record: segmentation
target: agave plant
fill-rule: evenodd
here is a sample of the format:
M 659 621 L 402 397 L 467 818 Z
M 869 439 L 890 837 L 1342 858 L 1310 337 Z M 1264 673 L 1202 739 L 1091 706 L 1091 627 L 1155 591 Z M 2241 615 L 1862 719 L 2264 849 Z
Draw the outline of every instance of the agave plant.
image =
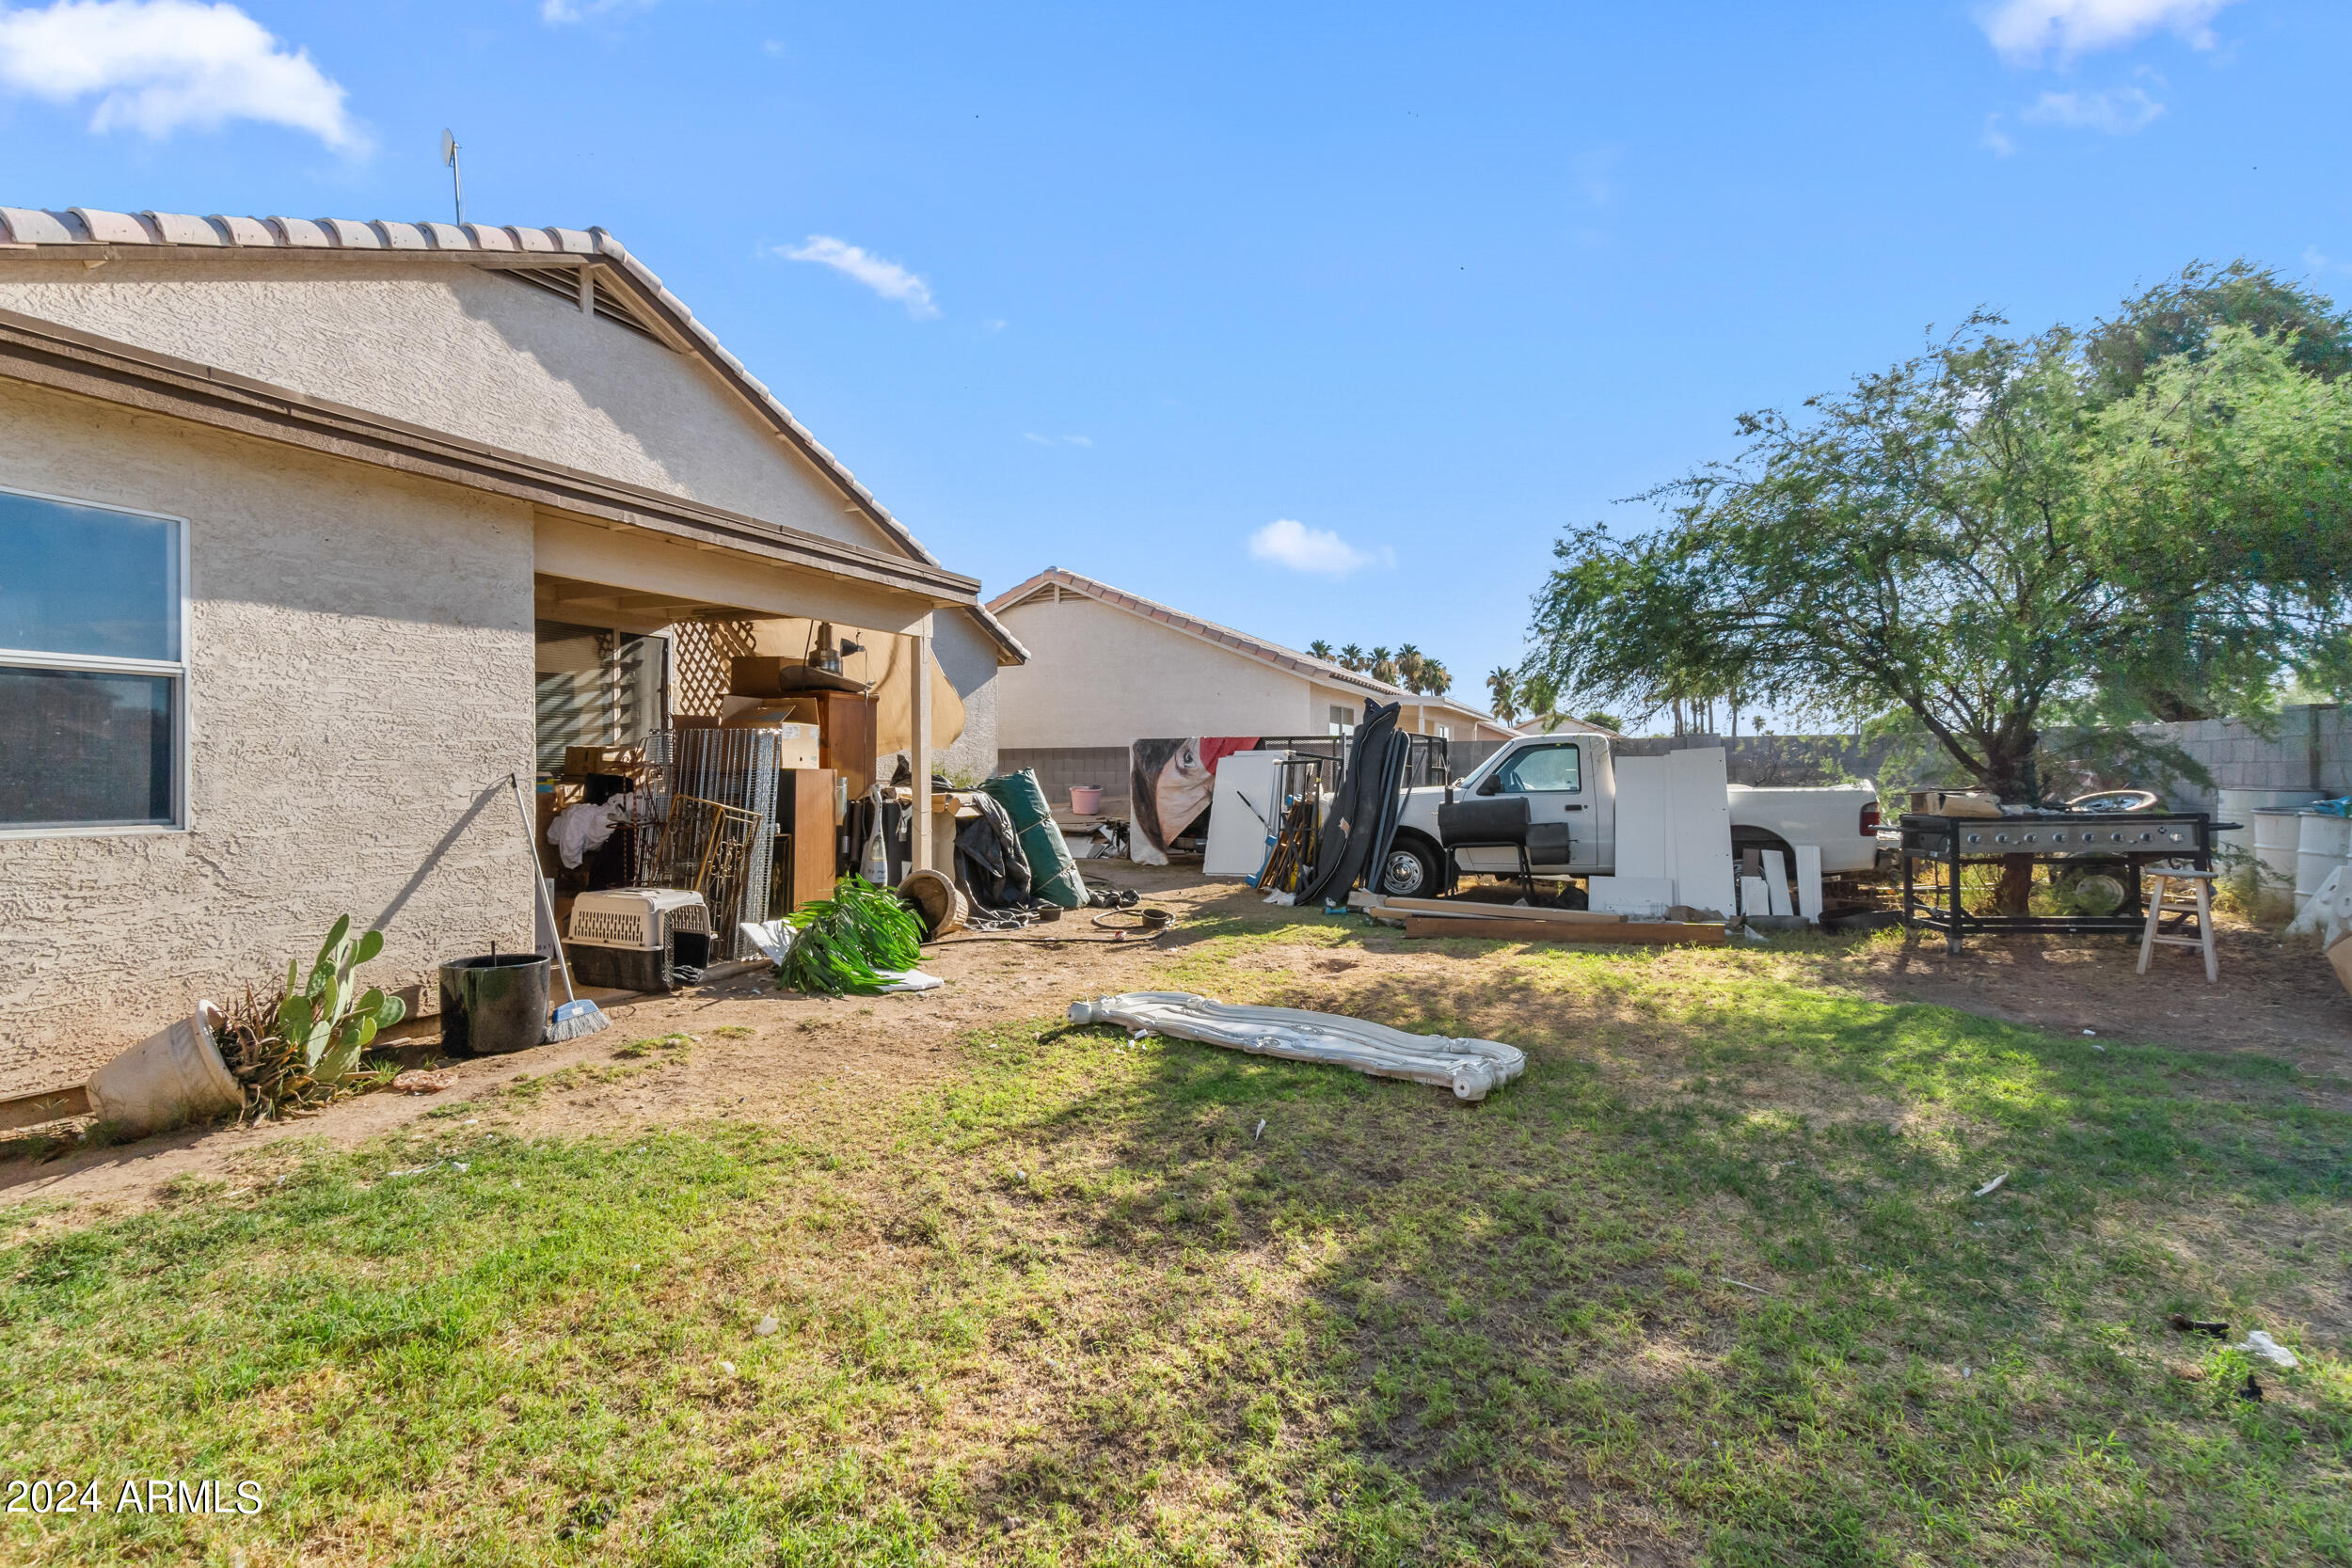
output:
M 330 1085 L 349 1073 L 380 1030 L 399 1022 L 405 1015 L 403 1002 L 373 986 L 356 993 L 351 972 L 378 955 L 383 947 L 382 932 L 371 929 L 353 937 L 350 917 L 345 914 L 331 928 L 306 981 L 300 977 L 298 959 L 288 962 L 287 995 L 278 1006 L 278 1021 L 284 1040 L 298 1050 L 312 1080 Z

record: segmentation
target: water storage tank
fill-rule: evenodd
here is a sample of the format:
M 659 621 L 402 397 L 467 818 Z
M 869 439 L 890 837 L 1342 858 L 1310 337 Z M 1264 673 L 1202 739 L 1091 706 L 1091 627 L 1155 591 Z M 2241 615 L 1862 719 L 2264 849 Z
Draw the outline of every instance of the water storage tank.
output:
M 2297 914 L 2335 870 L 2345 863 L 2348 841 L 2352 841 L 2352 822 L 2332 814 L 2308 811 L 2300 813 L 2294 888 L 2294 905 Z
M 2252 812 L 2254 857 L 2264 888 L 2282 892 L 2293 889 L 2296 879 L 2302 811 L 2293 808 L 2260 808 Z
M 2238 830 L 2216 832 L 2214 842 L 2219 856 L 2217 865 L 2226 872 L 2239 871 L 2254 858 L 2254 813 L 2264 810 L 2298 810 L 2322 798 L 2316 790 L 2294 790 L 2219 789 L 2216 794 L 2213 816 L 2216 821 L 2240 823 Z

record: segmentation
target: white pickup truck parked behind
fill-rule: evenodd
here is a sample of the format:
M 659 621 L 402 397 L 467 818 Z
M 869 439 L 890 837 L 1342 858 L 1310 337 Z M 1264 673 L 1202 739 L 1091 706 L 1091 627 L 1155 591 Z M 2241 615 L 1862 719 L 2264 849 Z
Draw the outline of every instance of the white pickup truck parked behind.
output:
M 1549 878 L 1613 877 L 1618 874 L 1616 845 L 1616 771 L 1608 737 L 1583 733 L 1524 736 L 1507 744 L 1451 786 L 1455 800 L 1517 794 L 1528 799 L 1532 825 L 1566 823 L 1571 856 L 1565 863 L 1536 863 L 1534 874 Z M 1820 847 L 1824 876 L 1867 872 L 1875 865 L 1880 811 L 1874 786 L 1866 784 L 1825 787 L 1756 787 L 1727 785 L 1732 857 L 1748 848 L 1792 850 L 1803 844 Z M 1439 839 L 1438 808 L 1448 796 L 1443 785 L 1408 789 L 1394 840 L 1380 878 L 1381 892 L 1395 896 L 1434 896 L 1443 889 L 1445 857 Z M 1514 849 L 1458 848 L 1456 863 L 1465 872 L 1517 876 L 1519 862 Z

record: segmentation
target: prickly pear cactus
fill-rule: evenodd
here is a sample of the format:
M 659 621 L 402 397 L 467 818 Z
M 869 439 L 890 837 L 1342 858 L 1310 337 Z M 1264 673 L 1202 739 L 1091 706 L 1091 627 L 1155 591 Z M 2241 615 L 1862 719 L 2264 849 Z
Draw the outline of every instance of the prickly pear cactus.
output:
M 357 993 L 351 972 L 381 953 L 383 933 L 373 929 L 352 936 L 350 916 L 341 916 L 324 942 L 307 980 L 300 978 L 298 960 L 289 960 L 286 1000 L 280 1005 L 278 1020 L 282 1037 L 299 1049 L 312 1079 L 332 1084 L 350 1072 L 379 1031 L 405 1017 L 405 1004 L 373 986 Z

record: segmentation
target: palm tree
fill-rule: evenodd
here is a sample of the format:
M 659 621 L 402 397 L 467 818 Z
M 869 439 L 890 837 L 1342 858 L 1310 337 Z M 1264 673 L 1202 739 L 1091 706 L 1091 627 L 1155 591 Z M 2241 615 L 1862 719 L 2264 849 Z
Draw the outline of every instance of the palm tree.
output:
M 1424 658 L 1421 673 L 1421 684 L 1415 689 L 1428 695 L 1442 697 L 1451 688 L 1451 674 L 1442 661 L 1435 658 Z
M 1420 692 L 1424 658 L 1416 645 L 1407 642 L 1396 650 L 1394 660 L 1400 678 L 1399 683 L 1414 692 Z
M 1371 663 L 1369 673 L 1375 680 L 1392 685 L 1397 684 L 1398 673 L 1391 651 L 1384 646 L 1375 646 L 1371 652 Z
M 1492 710 L 1496 717 L 1507 724 L 1517 717 L 1518 690 L 1515 673 L 1509 668 L 1498 667 L 1486 677 L 1486 684 L 1489 692 Z
M 1334 657 L 1334 652 L 1327 641 L 1318 640 L 1311 642 L 1307 650 L 1311 657 L 1327 661 L 1331 661 Z
M 1339 649 L 1338 661 L 1343 669 L 1360 673 L 1367 666 L 1365 657 L 1360 647 L 1353 642 Z

